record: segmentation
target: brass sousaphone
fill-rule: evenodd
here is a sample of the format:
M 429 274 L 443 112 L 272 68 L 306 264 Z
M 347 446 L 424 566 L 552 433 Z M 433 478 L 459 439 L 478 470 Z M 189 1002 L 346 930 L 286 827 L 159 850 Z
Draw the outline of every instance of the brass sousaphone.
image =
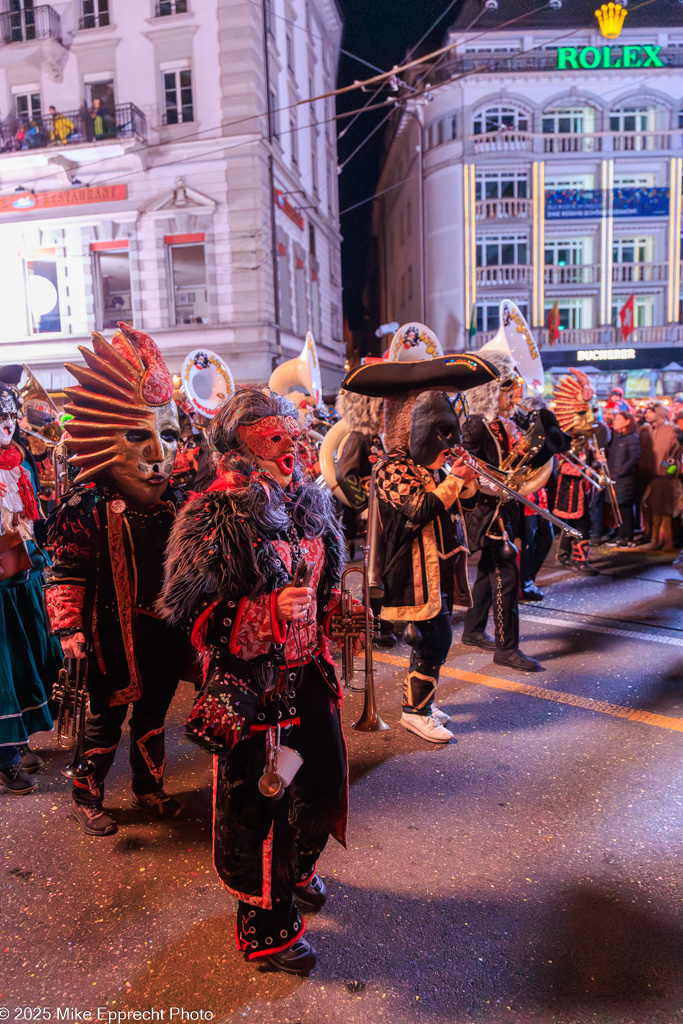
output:
M 179 385 L 174 396 L 177 403 L 195 415 L 195 422 L 198 426 L 207 427 L 225 401 L 235 393 L 235 385 L 233 376 L 227 364 L 213 351 L 202 348 L 191 351 L 186 357 L 182 367 Z
M 301 388 L 311 397 L 316 408 L 319 408 L 322 402 L 322 384 L 320 363 L 314 338 L 310 330 L 306 335 L 303 348 L 298 357 L 285 361 L 274 369 L 270 377 L 268 386 L 273 391 L 281 395 L 290 397 L 296 402 L 297 395 L 301 395 Z

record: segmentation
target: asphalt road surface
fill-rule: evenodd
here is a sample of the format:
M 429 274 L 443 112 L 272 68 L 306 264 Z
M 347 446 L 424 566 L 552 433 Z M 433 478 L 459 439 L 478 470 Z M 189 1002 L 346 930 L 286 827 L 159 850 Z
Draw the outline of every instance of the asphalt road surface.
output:
M 183 683 L 169 720 L 167 786 L 184 804 L 182 820 L 150 824 L 130 803 L 125 739 L 104 801 L 121 822 L 118 835 L 98 840 L 82 834 L 68 815 L 67 783 L 58 770 L 70 759 L 44 734 L 33 744 L 49 761 L 36 794 L 19 798 L 0 793 L 2 832 L 0 931 L 0 1020 L 105 1020 L 208 1020 L 252 1024 L 406 1024 L 410 1021 L 497 1024 L 670 1024 L 683 1018 L 683 880 L 681 874 L 683 711 L 683 580 L 664 555 L 637 552 L 599 558 L 600 577 L 580 578 L 549 564 L 541 579 L 547 599 L 521 610 L 523 649 L 543 662 L 544 673 L 525 676 L 494 665 L 487 654 L 454 643 L 440 686 L 439 703 L 450 715 L 454 740 L 447 746 L 430 745 L 399 727 L 401 681 L 409 649 L 402 645 L 376 655 L 378 709 L 392 728 L 385 733 L 355 733 L 350 727 L 360 714 L 362 697 L 348 696 L 345 711 L 352 775 L 349 849 L 330 843 L 319 865 L 332 893 L 322 913 L 308 916 L 308 933 L 320 952 L 318 971 L 308 980 L 253 969 L 234 951 L 235 904 L 215 877 L 211 862 L 211 759 L 185 740 L 181 726 L 194 692 Z

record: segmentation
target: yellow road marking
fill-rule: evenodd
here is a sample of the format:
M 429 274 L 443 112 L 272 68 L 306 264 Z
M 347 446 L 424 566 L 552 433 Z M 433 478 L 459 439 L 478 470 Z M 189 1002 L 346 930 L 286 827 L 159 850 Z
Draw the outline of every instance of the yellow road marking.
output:
M 442 666 L 440 674 L 466 682 L 519 693 L 529 696 L 582 708 L 599 713 L 643 723 L 674 731 L 683 732 L 683 719 L 640 710 L 583 697 L 577 695 L 490 676 L 481 673 L 464 671 L 446 666 Z M 403 668 L 409 666 L 409 659 L 373 651 L 373 660 Z

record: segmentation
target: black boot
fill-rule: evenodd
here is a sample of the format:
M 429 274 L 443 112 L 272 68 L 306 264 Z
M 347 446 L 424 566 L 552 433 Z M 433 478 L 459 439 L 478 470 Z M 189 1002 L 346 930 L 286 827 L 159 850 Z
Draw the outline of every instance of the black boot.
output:
M 0 770 L 0 783 L 11 795 L 24 795 L 33 792 L 39 784 L 23 771 L 21 765 L 18 763 Z
M 537 660 L 525 655 L 518 649 L 510 650 L 495 650 L 493 657 L 494 664 L 503 665 L 517 671 L 530 672 L 542 671 L 542 666 Z
M 20 756 L 20 764 L 23 771 L 30 774 L 40 771 L 44 766 L 44 760 L 36 753 L 30 750 L 28 744 L 19 746 Z
M 321 908 L 326 901 L 328 893 L 327 887 L 321 877 L 316 873 L 307 880 L 306 884 L 298 884 L 295 888 L 294 894 L 297 900 L 308 908 L 317 910 Z
M 317 960 L 317 953 L 305 938 L 301 938 L 281 952 L 262 958 L 263 962 L 277 970 L 294 975 L 307 976 L 315 968 Z
M 533 581 L 528 581 L 522 585 L 522 594 L 520 600 L 527 602 L 538 602 L 544 600 L 544 595 L 538 588 Z
M 152 817 L 163 819 L 174 819 L 180 816 L 182 808 L 179 802 L 162 788 L 148 794 L 133 794 L 133 805 Z

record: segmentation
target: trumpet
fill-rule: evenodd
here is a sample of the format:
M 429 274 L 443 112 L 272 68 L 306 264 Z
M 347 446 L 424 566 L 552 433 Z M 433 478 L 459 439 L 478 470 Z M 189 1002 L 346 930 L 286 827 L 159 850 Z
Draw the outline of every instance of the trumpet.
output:
M 369 732 L 386 730 L 390 727 L 383 721 L 376 708 L 372 648 L 374 627 L 370 603 L 370 579 L 371 575 L 370 554 L 373 531 L 368 527 L 368 541 L 362 548 L 363 566 L 351 566 L 343 573 L 339 612 L 331 618 L 331 637 L 342 642 L 342 681 L 349 690 L 366 694 L 360 719 L 351 726 L 356 730 Z M 359 629 L 359 620 L 353 616 L 353 599 L 346 580 L 354 573 L 361 575 L 364 611 L 363 626 Z M 353 685 L 355 674 L 355 662 L 354 643 L 365 633 L 364 652 L 365 679 L 361 686 Z M 369 499 L 369 524 L 373 519 L 373 511 L 376 500 L 374 488 L 374 479 L 371 479 Z
M 73 760 L 61 773 L 69 778 L 78 779 L 88 778 L 95 772 L 95 764 L 85 756 L 84 746 L 87 693 L 87 658 L 76 659 L 66 657 L 53 688 L 53 699 L 58 705 L 58 714 L 56 726 L 57 745 L 64 749 L 69 750 L 76 746 Z

